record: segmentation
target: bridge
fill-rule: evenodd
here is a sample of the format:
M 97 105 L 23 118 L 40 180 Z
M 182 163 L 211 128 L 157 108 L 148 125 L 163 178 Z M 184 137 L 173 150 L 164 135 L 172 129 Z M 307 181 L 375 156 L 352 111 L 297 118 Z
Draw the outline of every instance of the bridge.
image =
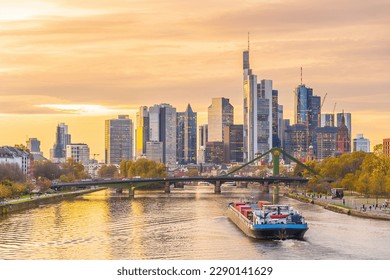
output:
M 170 193 L 170 186 L 173 185 L 177 186 L 186 182 L 206 182 L 214 185 L 214 193 L 221 193 L 221 185 L 227 182 L 234 182 L 245 185 L 250 182 L 261 183 L 267 186 L 270 184 L 274 184 L 274 194 L 278 195 L 279 191 L 279 183 L 295 184 L 306 183 L 311 179 L 309 178 L 297 177 L 284 177 L 279 175 L 279 160 L 281 153 L 316 176 L 323 177 L 312 169 L 288 154 L 279 148 L 273 148 L 267 152 L 244 164 L 233 170 L 227 174 L 222 176 L 208 177 L 199 176 L 191 177 L 178 177 L 156 178 L 139 178 L 100 180 L 86 180 L 77 182 L 65 183 L 53 183 L 51 188 L 56 189 L 62 189 L 68 187 L 79 187 L 81 188 L 91 186 L 104 186 L 110 188 L 125 188 L 129 189 L 129 196 L 134 196 L 135 189 L 142 188 L 142 186 L 149 185 L 153 183 L 159 183 L 164 185 L 164 189 L 166 193 Z M 266 177 L 240 176 L 231 176 L 236 172 L 245 167 L 264 157 L 269 154 L 272 154 L 273 164 L 273 176 Z M 333 179 L 322 179 L 331 182 Z

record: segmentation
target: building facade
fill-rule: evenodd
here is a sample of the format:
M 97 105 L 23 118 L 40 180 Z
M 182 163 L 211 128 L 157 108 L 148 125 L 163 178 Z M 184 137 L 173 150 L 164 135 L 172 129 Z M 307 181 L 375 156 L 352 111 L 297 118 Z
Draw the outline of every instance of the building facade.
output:
M 232 125 L 234 121 L 234 107 L 230 104 L 229 99 L 221 97 L 218 98 L 212 98 L 212 104 L 208 108 L 208 124 L 209 130 L 208 137 L 209 141 L 216 141 L 220 142 L 223 141 L 224 126 Z
M 163 146 L 162 157 L 163 163 L 172 165 L 176 164 L 176 159 L 177 155 L 176 151 L 177 139 L 177 119 L 176 108 L 172 107 L 172 105 L 163 103 L 163 104 L 155 105 L 149 108 L 149 140 L 152 142 L 162 142 Z
M 206 153 L 206 157 L 205 159 L 206 163 L 218 164 L 222 164 L 224 161 L 224 143 L 221 141 L 212 141 L 206 143 L 206 150 L 205 155 Z
M 369 153 L 370 151 L 370 140 L 363 137 L 363 134 L 357 134 L 355 139 L 353 139 L 353 151 L 363 151 Z
M 31 155 L 28 151 L 23 150 L 19 148 L 8 146 L 3 146 L 1 147 L 0 148 L 0 164 L 16 164 L 22 171 L 24 175 L 26 175 L 27 179 L 30 179 L 32 177 L 32 173 L 33 159 Z
M 106 164 L 120 164 L 122 160 L 133 160 L 133 124 L 131 120 L 128 115 L 119 115 L 117 119 L 105 120 L 105 160 Z
M 150 160 L 152 160 L 156 162 L 161 162 L 162 164 L 163 160 L 162 156 L 163 154 L 163 143 L 158 141 L 148 141 L 150 142 L 146 142 L 146 158 Z
M 351 134 L 352 136 L 352 120 L 351 113 L 347 113 L 341 112 L 343 113 L 337 113 L 337 127 L 339 127 L 341 126 L 343 117 L 344 117 L 344 123 L 348 130 L 348 135 L 349 139 L 352 139 Z
M 68 131 L 68 127 L 65 123 L 61 123 L 57 125 L 56 134 L 56 141 L 52 149 L 51 148 L 51 153 L 50 158 L 52 162 L 64 162 L 66 158 L 66 145 L 71 144 L 71 136 Z
M 190 163 L 197 164 L 197 113 L 192 111 L 192 109 L 189 103 L 185 112 L 178 112 L 177 115 L 177 160 L 179 164 L 186 164 Z
M 326 126 L 325 127 L 321 127 L 316 129 L 315 133 L 317 140 L 316 139 L 317 145 L 317 158 L 318 160 L 322 160 L 326 158 L 327 157 L 333 156 L 337 150 L 337 138 L 338 130 L 336 127 Z
M 81 144 L 70 144 L 66 146 L 66 159 L 71 158 L 76 162 L 81 163 L 85 166 L 86 166 L 91 163 L 90 162 L 90 150 L 87 144 L 79 143 Z
M 390 138 L 385 138 L 387 139 L 383 139 L 383 152 L 384 156 L 390 157 Z
M 148 107 L 146 106 L 141 106 L 138 111 L 136 115 L 136 130 L 135 135 L 136 133 L 135 142 L 135 155 L 137 158 L 140 157 L 146 153 L 146 144 L 149 140 L 149 130 L 150 132 L 149 123 L 149 114 Z
M 224 129 L 225 129 L 224 134 L 224 142 L 223 140 L 224 148 L 224 162 L 227 163 L 235 162 L 236 163 L 242 163 L 243 161 L 243 125 L 231 125 L 229 126 L 225 126 Z
M 338 126 L 337 143 L 337 150 L 340 154 L 349 153 L 351 152 L 351 141 L 349 135 L 349 131 L 345 123 L 345 119 L 344 116 L 342 116 L 341 123 L 339 127 Z
M 325 114 L 321 114 L 321 127 L 329 126 L 332 127 L 336 126 L 334 124 L 334 114 L 327 113 Z

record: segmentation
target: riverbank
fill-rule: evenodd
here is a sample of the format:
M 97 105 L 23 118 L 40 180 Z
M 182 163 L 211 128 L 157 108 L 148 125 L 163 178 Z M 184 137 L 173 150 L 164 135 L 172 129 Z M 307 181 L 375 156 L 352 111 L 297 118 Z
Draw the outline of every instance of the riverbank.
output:
M 12 213 L 38 207 L 47 204 L 56 203 L 64 200 L 73 199 L 74 197 L 94 192 L 99 191 L 106 188 L 102 187 L 98 188 L 83 190 L 69 192 L 65 192 L 45 195 L 38 196 L 27 199 L 23 199 L 17 200 L 0 205 L 0 216 L 6 215 Z
M 383 212 L 375 211 L 363 211 L 346 206 L 336 204 L 331 202 L 325 201 L 322 199 L 318 199 L 305 196 L 294 193 L 287 192 L 283 195 L 290 198 L 296 199 L 303 202 L 315 204 L 323 207 L 328 210 L 343 214 L 360 217 L 365 218 L 377 219 L 384 220 L 390 220 L 390 215 Z

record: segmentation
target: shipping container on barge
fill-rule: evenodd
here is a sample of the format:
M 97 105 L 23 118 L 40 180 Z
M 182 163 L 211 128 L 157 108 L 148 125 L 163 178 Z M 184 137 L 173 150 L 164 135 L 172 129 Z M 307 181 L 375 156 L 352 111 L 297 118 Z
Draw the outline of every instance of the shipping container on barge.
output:
M 303 216 L 297 211 L 296 211 L 287 205 L 276 205 L 266 201 L 259 201 L 258 203 L 238 202 L 231 202 L 228 206 L 227 215 L 231 221 L 237 225 L 246 235 L 258 239 L 277 239 L 281 240 L 290 239 L 303 239 L 304 234 L 308 230 L 308 226 Z

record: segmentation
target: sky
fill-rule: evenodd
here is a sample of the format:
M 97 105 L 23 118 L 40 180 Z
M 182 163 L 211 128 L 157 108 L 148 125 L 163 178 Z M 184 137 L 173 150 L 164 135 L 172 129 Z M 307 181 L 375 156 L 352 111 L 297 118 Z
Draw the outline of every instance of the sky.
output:
M 323 97 L 328 93 L 321 112 L 336 112 L 346 111 L 352 114 L 352 137 L 361 132 L 374 145 L 382 143 L 383 138 L 390 138 L 390 4 L 389 0 L 326 0 L 322 1 L 302 0 L 229 0 L 167 1 L 133 0 L 0 0 L 0 145 L 25 144 L 28 138 L 37 137 L 40 141 L 44 156 L 49 157 L 49 150 L 54 144 L 57 123 L 67 123 L 73 143 L 87 143 L 97 159 L 104 159 L 104 120 L 115 118 L 120 114 L 128 114 L 135 122 L 135 113 L 138 107 L 170 102 L 179 111 L 184 111 L 188 103 L 198 112 L 198 124 L 207 123 L 207 109 L 213 97 L 228 97 L 235 109 L 235 123 L 242 123 L 243 88 L 242 52 L 248 48 L 248 31 L 250 35 L 250 66 L 259 79 L 273 79 L 273 87 L 279 91 L 279 103 L 284 106 L 284 117 L 293 120 L 294 88 L 300 84 L 302 67 L 304 84 L 313 89 L 315 95 Z

